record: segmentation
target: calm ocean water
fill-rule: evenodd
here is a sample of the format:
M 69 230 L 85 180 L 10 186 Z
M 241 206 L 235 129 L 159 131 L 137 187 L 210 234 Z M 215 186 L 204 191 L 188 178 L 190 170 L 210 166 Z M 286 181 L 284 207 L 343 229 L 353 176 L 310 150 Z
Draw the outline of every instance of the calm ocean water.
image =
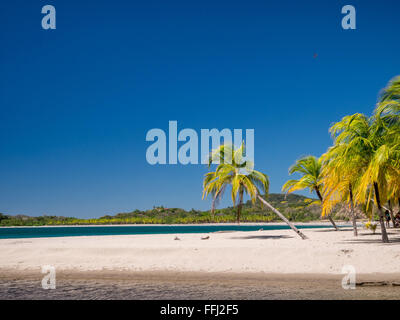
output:
M 112 235 L 124 235 L 147 234 L 163 234 L 186 233 L 206 233 L 222 231 L 256 231 L 261 229 L 266 230 L 271 230 L 290 229 L 285 225 L 181 225 L 143 226 L 138 225 L 136 226 L 90 226 L 68 227 L 0 227 L 0 239 L 25 238 L 59 237 L 76 236 L 89 236 Z M 330 226 L 312 225 L 300 225 L 296 227 L 300 229 L 313 228 L 330 228 Z

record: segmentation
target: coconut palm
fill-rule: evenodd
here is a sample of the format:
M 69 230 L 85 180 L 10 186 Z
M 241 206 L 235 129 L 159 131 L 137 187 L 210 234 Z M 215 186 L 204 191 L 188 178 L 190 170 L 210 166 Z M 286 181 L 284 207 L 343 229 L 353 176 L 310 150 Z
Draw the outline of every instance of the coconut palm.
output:
M 388 199 L 387 195 L 389 194 L 387 187 L 388 187 L 387 181 L 389 176 L 396 176 L 398 173 L 394 165 L 395 157 L 398 157 L 398 152 L 396 146 L 392 147 L 384 144 L 382 145 L 375 145 L 373 136 L 370 141 L 372 145 L 372 147 L 366 155 L 369 159 L 368 165 L 361 179 L 359 190 L 357 198 L 364 202 L 366 197 L 370 200 L 374 191 L 375 201 L 378 209 L 382 233 L 382 242 L 389 242 L 384 223 L 384 215 L 382 207 L 382 203 L 385 203 Z
M 359 233 L 357 232 L 356 215 L 354 209 L 354 191 L 357 187 L 361 177 L 360 173 L 363 167 L 366 163 L 360 154 L 356 152 L 349 152 L 349 149 L 354 148 L 362 141 L 362 138 L 368 137 L 369 133 L 367 119 L 361 113 L 345 117 L 340 121 L 332 125 L 330 131 L 335 144 L 321 157 L 323 161 L 322 179 L 323 185 L 323 192 L 325 196 L 323 203 L 323 215 L 329 214 L 336 204 L 340 202 L 347 202 L 350 206 L 353 223 L 353 230 L 355 237 Z M 352 132 L 352 139 L 349 141 L 346 137 L 347 131 Z
M 359 175 L 359 180 L 354 197 L 354 202 L 358 204 L 367 204 L 367 210 L 374 195 L 375 203 L 378 209 L 381 228 L 382 242 L 389 242 L 384 222 L 384 217 L 382 205 L 387 199 L 388 194 L 387 189 L 387 179 L 390 175 L 394 176 L 395 172 L 394 159 L 395 154 L 394 149 L 385 143 L 385 137 L 383 134 L 382 123 L 374 118 L 369 118 L 362 114 L 355 114 L 350 116 L 346 116 L 332 127 L 332 132 L 335 137 L 335 143 L 339 144 L 343 144 L 345 149 L 343 161 L 351 163 L 355 166 L 355 175 Z
M 388 186 L 388 193 L 389 191 L 388 198 L 388 207 L 393 225 L 393 227 L 397 227 L 396 226 L 393 210 L 393 206 L 397 203 L 400 211 L 400 180 L 398 175 L 396 176 L 392 176 L 388 177 L 388 182 L 387 180 Z
M 209 168 L 214 162 L 219 164 L 214 172 L 208 172 L 205 176 L 203 183 L 203 199 L 209 195 L 213 195 L 212 206 L 213 213 L 216 203 L 222 196 L 227 187 L 231 186 L 231 195 L 234 207 L 238 201 L 237 212 L 237 221 L 239 224 L 243 201 L 244 194 L 249 195 L 253 204 L 258 199 L 277 214 L 281 218 L 300 236 L 304 239 L 307 237 L 303 234 L 278 211 L 269 204 L 261 195 L 268 193 L 269 185 L 269 180 L 267 175 L 253 169 L 253 164 L 248 161 L 243 161 L 243 157 L 245 150 L 244 142 L 239 148 L 226 144 L 219 147 L 211 152 L 209 160 Z
M 216 203 L 221 199 L 227 186 L 231 185 L 231 195 L 234 207 L 238 201 L 237 210 L 237 221 L 239 224 L 243 203 L 244 194 L 248 194 L 254 204 L 258 194 L 268 192 L 269 186 L 269 182 L 268 177 L 264 174 L 255 170 L 247 172 L 248 163 L 243 161 L 244 147 L 243 143 L 239 148 L 235 149 L 232 145 L 222 145 L 211 153 L 209 160 L 209 166 L 213 163 L 219 163 L 215 172 L 210 172 L 206 174 L 203 184 L 203 198 L 207 197 L 209 194 L 213 195 L 212 208 L 214 212 Z
M 382 120 L 385 124 L 389 126 L 398 125 L 400 121 L 400 76 L 397 76 L 389 82 L 386 88 L 383 89 L 380 95 L 375 111 L 375 115 Z
M 388 143 L 390 144 L 392 151 L 392 158 L 391 160 L 392 164 L 392 169 L 391 174 L 388 173 L 386 178 L 387 182 L 387 196 L 388 208 L 391 218 L 394 227 L 396 227 L 393 210 L 393 206 L 398 200 L 400 209 L 400 186 L 399 163 L 395 161 L 397 156 L 399 151 L 397 146 L 396 148 L 396 143 L 392 141 Z
M 312 194 L 314 190 L 322 204 L 323 198 L 321 194 L 322 182 L 322 176 L 321 172 L 322 166 L 322 160 L 317 158 L 313 156 L 306 156 L 294 162 L 296 163 L 289 168 L 289 174 L 298 173 L 302 174 L 302 177 L 299 179 L 293 179 L 289 180 L 283 185 L 282 190 L 288 194 L 297 190 L 300 190 L 308 188 Z M 338 229 L 335 223 L 330 215 L 326 215 L 336 230 Z
M 342 203 L 344 202 L 349 204 L 353 225 L 353 229 L 354 237 L 358 235 L 356 219 L 353 190 L 354 190 L 353 177 L 358 177 L 355 175 L 351 176 L 350 170 L 346 171 L 340 169 L 343 164 L 333 163 L 337 161 L 332 161 L 323 168 L 323 191 L 324 197 L 322 205 L 322 216 L 328 216 L 336 206 L 338 203 Z
M 380 125 L 384 132 L 385 142 L 388 145 L 395 145 L 400 135 L 400 76 L 397 76 L 389 82 L 386 88 L 382 90 L 374 113 L 375 121 Z M 392 204 L 398 201 L 400 206 L 400 182 L 396 176 L 388 177 L 388 189 L 389 193 L 388 198 L 388 204 L 389 210 L 394 227 L 395 224 Z

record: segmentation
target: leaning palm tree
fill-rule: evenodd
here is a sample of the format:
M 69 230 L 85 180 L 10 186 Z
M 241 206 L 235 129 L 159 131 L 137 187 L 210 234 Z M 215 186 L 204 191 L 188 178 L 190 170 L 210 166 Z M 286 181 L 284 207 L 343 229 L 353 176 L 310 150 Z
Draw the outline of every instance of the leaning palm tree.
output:
M 313 156 L 306 156 L 294 162 L 296 163 L 289 168 L 289 174 L 298 173 L 302 174 L 302 176 L 299 180 L 293 179 L 289 180 L 283 185 L 282 190 L 288 194 L 295 191 L 304 189 L 309 188 L 310 192 L 315 191 L 322 205 L 323 199 L 321 194 L 322 180 L 322 176 L 321 172 L 322 168 L 322 160 L 317 158 Z M 332 224 L 336 231 L 338 230 L 337 226 L 330 215 L 326 215 Z
M 203 183 L 203 199 L 212 194 L 212 212 L 214 212 L 216 203 L 222 196 L 227 187 L 231 185 L 231 195 L 234 207 L 238 201 L 237 212 L 237 221 L 239 224 L 243 202 L 243 198 L 244 194 L 249 195 L 253 204 L 258 199 L 273 211 L 293 229 L 301 238 L 306 239 L 306 236 L 297 229 L 292 223 L 288 221 L 284 215 L 270 205 L 261 195 L 268 193 L 269 187 L 269 180 L 267 175 L 253 169 L 254 166 L 248 160 L 243 162 L 243 157 L 245 150 L 244 142 L 239 148 L 226 144 L 219 147 L 211 152 L 209 160 L 209 168 L 214 162 L 219 164 L 214 172 L 208 172 L 205 176 Z

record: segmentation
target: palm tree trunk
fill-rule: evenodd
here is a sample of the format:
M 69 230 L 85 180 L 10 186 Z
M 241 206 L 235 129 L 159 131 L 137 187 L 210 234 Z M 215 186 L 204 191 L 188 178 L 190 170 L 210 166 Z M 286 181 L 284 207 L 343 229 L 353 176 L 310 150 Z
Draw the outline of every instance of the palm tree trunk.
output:
M 322 205 L 323 199 L 318 187 L 316 187 L 314 188 L 321 202 L 321 207 Z M 338 231 L 338 229 L 335 223 L 330 215 L 330 214 L 327 216 L 329 220 L 335 229 L 335 231 Z
M 354 205 L 353 198 L 352 187 L 350 183 L 349 185 L 350 202 L 351 206 L 351 212 L 353 223 L 353 232 L 354 236 L 358 236 L 357 226 L 356 219 L 356 214 L 354 209 Z
M 215 217 L 216 201 L 217 203 L 219 196 L 220 198 L 222 191 L 223 193 L 223 188 L 222 188 L 217 192 L 216 192 L 213 198 L 213 199 L 211 207 L 211 213 L 213 222 L 215 222 Z
M 389 210 L 390 215 L 393 226 L 394 229 L 395 227 L 395 223 L 393 211 L 391 200 L 388 200 L 388 204 Z
M 273 207 L 259 195 L 257 195 L 258 199 L 265 205 L 280 217 L 283 221 L 287 223 L 291 229 L 297 233 L 303 240 L 308 239 L 305 235 L 294 226 L 285 216 Z
M 381 205 L 379 193 L 378 185 L 375 181 L 374 184 L 374 189 L 375 193 L 376 203 L 378 209 L 380 221 L 382 238 L 382 242 L 385 243 L 389 243 L 389 239 L 388 238 L 384 221 L 384 216 L 383 211 Z
M 217 198 L 219 194 L 219 192 L 217 192 L 214 197 L 212 202 L 211 209 L 212 221 L 215 222 L 215 210 Z
M 237 222 L 239 225 L 240 221 L 240 216 L 242 208 L 243 200 L 243 187 L 241 187 L 239 193 L 239 203 L 237 213 Z

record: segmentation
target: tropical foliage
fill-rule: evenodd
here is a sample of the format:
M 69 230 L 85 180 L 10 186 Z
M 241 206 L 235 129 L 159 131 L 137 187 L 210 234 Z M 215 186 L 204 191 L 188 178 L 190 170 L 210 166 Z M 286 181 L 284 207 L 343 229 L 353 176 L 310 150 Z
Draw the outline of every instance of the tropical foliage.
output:
M 159 206 L 152 209 L 143 211 L 137 210 L 125 213 L 119 213 L 115 215 L 106 215 L 100 218 L 94 219 L 80 219 L 72 217 L 49 216 L 41 216 L 35 217 L 24 215 L 10 215 L 0 214 L 0 226 L 32 226 L 55 225 L 87 225 L 91 224 L 100 225 L 135 224 L 174 224 L 207 223 L 213 222 L 222 223 L 231 223 L 237 221 L 237 208 L 231 207 L 216 209 L 213 217 L 210 211 L 188 210 L 177 208 L 167 208 Z M 268 195 L 268 201 L 281 212 L 291 221 L 305 222 L 318 220 L 319 216 L 320 205 L 314 203 L 315 199 L 310 198 L 294 194 L 289 195 L 285 200 L 284 194 L 275 194 L 273 193 Z M 271 222 L 280 221 L 280 219 L 273 211 L 266 208 L 257 203 L 254 206 L 250 200 L 243 203 L 241 215 L 241 221 L 246 222 Z M 346 215 L 343 214 L 337 218 L 347 219 Z
M 211 194 L 213 198 L 211 211 L 214 212 L 216 203 L 220 200 L 229 185 L 231 188 L 231 196 L 234 207 L 237 202 L 237 222 L 239 222 L 243 203 L 243 198 L 244 194 L 249 195 L 252 202 L 255 203 L 258 195 L 267 194 L 269 187 L 269 181 L 267 175 L 253 169 L 253 165 L 244 160 L 245 146 L 243 142 L 240 147 L 235 149 L 232 145 L 225 144 L 212 151 L 209 158 L 209 167 L 214 163 L 219 163 L 215 171 L 206 173 L 203 184 L 203 199 Z
M 339 202 L 348 204 L 352 213 L 354 232 L 357 236 L 355 206 L 362 207 L 367 215 L 372 216 L 371 206 L 377 206 L 383 243 L 389 241 L 384 221 L 385 217 L 383 209 L 385 203 L 388 203 L 393 225 L 394 219 L 392 204 L 398 202 L 400 206 L 400 77 L 395 77 L 381 93 L 372 117 L 358 113 L 344 117 L 338 122 L 333 124 L 330 129 L 333 140 L 333 144 L 319 160 L 312 157 L 306 157 L 297 161 L 295 165 L 290 169 L 289 173 L 298 172 L 304 175 L 300 180 L 290 180 L 283 186 L 283 190 L 289 192 L 307 187 L 315 190 L 322 202 L 322 216 L 329 215 Z
M 296 163 L 289 168 L 289 174 L 299 173 L 303 176 L 298 180 L 294 179 L 289 180 L 283 185 L 282 190 L 288 193 L 308 188 L 311 192 L 315 191 L 321 203 L 322 203 L 323 199 L 320 190 L 322 186 L 322 176 L 321 172 L 322 168 L 322 160 L 317 158 L 313 156 L 306 156 L 294 162 Z M 329 219 L 336 230 L 337 230 L 336 225 L 330 215 L 328 215 L 328 219 Z
M 216 171 L 207 173 L 205 176 L 203 184 L 203 198 L 210 194 L 213 194 L 212 207 L 212 213 L 215 209 L 215 204 L 222 196 L 227 186 L 231 186 L 231 195 L 234 207 L 238 200 L 237 213 L 237 221 L 239 224 L 243 203 L 243 197 L 244 193 L 248 194 L 253 204 L 258 200 L 282 219 L 294 231 L 303 239 L 308 238 L 300 231 L 278 210 L 266 201 L 269 187 L 269 181 L 267 175 L 255 170 L 254 169 L 254 164 L 244 160 L 245 148 L 244 142 L 240 147 L 236 148 L 234 146 L 227 144 L 222 145 L 218 148 L 212 151 L 209 158 L 209 166 L 214 163 L 218 163 Z

